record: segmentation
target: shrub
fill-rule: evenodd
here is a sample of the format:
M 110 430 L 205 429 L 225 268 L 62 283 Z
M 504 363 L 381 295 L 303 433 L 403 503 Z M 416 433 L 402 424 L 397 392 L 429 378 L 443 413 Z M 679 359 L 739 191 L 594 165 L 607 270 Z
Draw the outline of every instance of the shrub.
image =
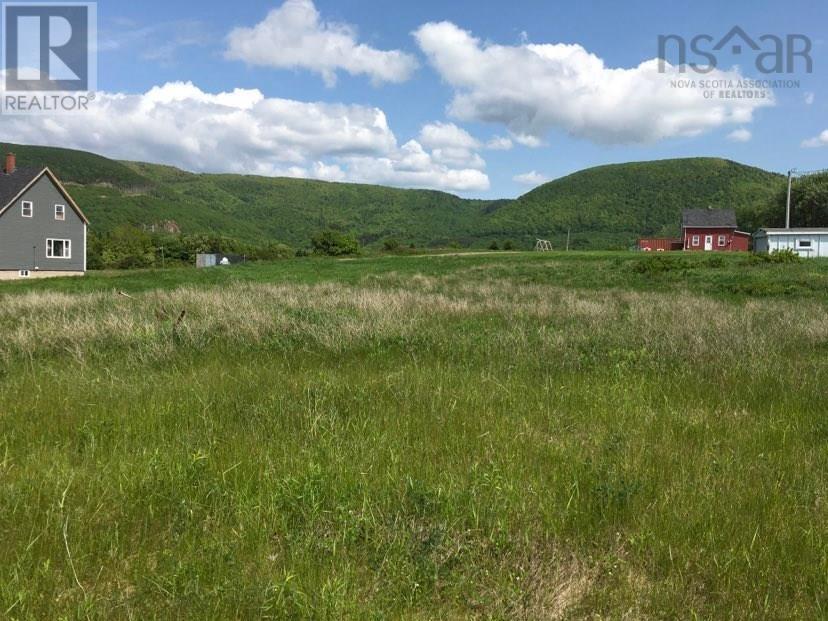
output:
M 507 240 L 504 244 L 503 246 L 503 250 L 510 251 L 514 250 L 514 245 L 512 241 L 511 240 Z
M 490 251 L 491 250 L 496 251 L 500 249 L 498 244 L 497 241 L 492 241 L 488 247 Z
M 786 264 L 793 263 L 797 263 L 802 261 L 802 259 L 798 253 L 791 249 L 785 249 L 781 250 L 777 250 L 768 255 L 768 260 L 772 263 Z
M 748 258 L 747 263 L 751 265 L 774 263 L 775 264 L 785 264 L 798 263 L 802 261 L 801 257 L 794 251 L 790 249 L 777 250 L 769 254 L 755 253 Z
M 93 235 L 89 247 L 89 266 L 93 269 L 105 268 L 118 269 L 145 268 L 153 266 L 156 260 L 156 252 L 152 237 L 144 231 L 136 227 L 124 225 L 104 235 Z
M 293 257 L 296 254 L 292 248 L 282 243 L 269 243 L 264 246 L 255 250 L 251 254 L 251 258 L 259 260 L 273 260 L 289 258 Z
M 357 254 L 359 251 L 359 243 L 353 235 L 346 234 L 333 230 L 329 229 L 316 234 L 311 241 L 314 253 L 319 255 L 332 256 L 339 256 Z
M 392 252 L 399 250 L 401 246 L 400 242 L 395 238 L 387 238 L 383 243 L 383 248 L 385 251 Z

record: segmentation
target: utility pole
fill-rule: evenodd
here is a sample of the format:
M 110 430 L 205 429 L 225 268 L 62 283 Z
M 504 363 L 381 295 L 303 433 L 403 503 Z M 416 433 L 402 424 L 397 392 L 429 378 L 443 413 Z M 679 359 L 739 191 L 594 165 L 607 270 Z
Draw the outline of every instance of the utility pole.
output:
M 790 229 L 791 220 L 792 198 L 792 185 L 794 178 L 800 179 L 811 176 L 823 175 L 822 176 L 828 175 L 828 169 L 808 171 L 799 170 L 794 168 L 788 171 L 788 182 L 786 208 L 786 223 L 785 228 Z
M 792 182 L 794 170 L 793 169 L 788 171 L 788 186 L 787 190 L 786 213 L 786 221 L 785 228 L 790 229 L 791 210 L 792 188 Z
M 567 235 L 566 246 L 566 250 L 568 253 L 570 246 L 570 238 L 571 228 L 568 228 Z

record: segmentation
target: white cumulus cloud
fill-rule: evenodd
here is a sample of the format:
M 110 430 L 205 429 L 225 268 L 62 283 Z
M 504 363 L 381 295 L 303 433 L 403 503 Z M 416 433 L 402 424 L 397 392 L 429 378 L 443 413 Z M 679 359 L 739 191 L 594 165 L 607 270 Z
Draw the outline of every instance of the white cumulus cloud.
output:
M 733 142 L 737 142 L 742 143 L 749 142 L 752 138 L 752 132 L 745 128 L 739 128 L 728 134 L 727 139 Z
M 521 184 L 531 186 L 537 186 L 549 180 L 548 177 L 534 170 L 526 173 L 515 175 L 513 178 L 514 181 Z
M 479 169 L 485 168 L 485 162 L 475 151 L 481 147 L 480 142 L 463 129 L 452 123 L 433 122 L 422 126 L 419 137 L 419 143 L 424 147 L 432 150 L 432 155 L 437 162 L 453 167 Z
M 334 103 L 318 103 L 266 97 L 257 89 L 208 94 L 190 82 L 174 82 L 153 88 L 144 94 L 98 93 L 88 112 L 58 115 L 0 116 L 0 132 L 7 141 L 32 144 L 48 144 L 97 152 L 113 158 L 163 163 L 198 172 L 226 172 L 275 176 L 310 177 L 333 181 L 378 182 L 405 187 L 420 187 L 454 191 L 476 191 L 488 189 L 489 182 L 478 156 L 469 151 L 467 157 L 454 160 L 436 148 L 428 150 L 414 140 L 400 146 L 380 108 Z
M 814 138 L 807 139 L 802 142 L 802 147 L 807 148 L 816 148 L 828 146 L 828 130 L 826 130 Z
M 513 149 L 513 143 L 511 139 L 507 137 L 501 136 L 494 136 L 486 143 L 486 148 L 490 150 L 500 150 L 505 151 Z
M 666 65 L 664 74 L 659 72 L 659 62 L 653 58 L 629 69 L 607 67 L 603 60 L 579 45 L 522 43 L 512 46 L 485 43 L 450 22 L 426 23 L 413 33 L 419 46 L 443 80 L 455 90 L 449 113 L 460 120 L 503 124 L 515 141 L 528 146 L 539 146 L 551 130 L 560 129 L 572 135 L 607 144 L 650 143 L 676 136 L 694 136 L 721 126 L 751 123 L 755 109 L 774 104 L 773 92 L 765 92 L 765 98 L 743 99 L 705 99 L 703 89 L 673 87 L 671 80 L 688 77 L 694 74 L 679 74 L 677 67 Z M 737 80 L 742 77 L 738 72 L 714 70 L 704 76 L 704 80 Z
M 263 21 L 252 27 L 239 27 L 231 31 L 227 38 L 226 57 L 253 65 L 287 69 L 294 68 L 306 69 L 320 74 L 328 87 L 336 84 L 337 71 L 342 70 L 354 75 L 368 75 L 374 83 L 406 81 L 418 65 L 415 57 L 398 50 L 383 51 L 358 42 L 356 30 L 348 24 L 323 21 L 312 0 L 286 0 L 281 7 L 271 10 Z
M 479 169 L 467 167 L 453 167 L 435 152 L 428 153 L 418 141 L 412 140 L 402 145 L 399 149 L 385 157 L 351 157 L 346 160 L 352 179 L 363 182 L 407 187 L 443 189 L 461 192 L 481 191 L 490 189 L 489 177 Z
M 475 149 L 479 147 L 479 142 L 465 130 L 452 123 L 433 122 L 423 126 L 420 133 L 420 142 L 425 146 L 430 148 L 449 147 Z

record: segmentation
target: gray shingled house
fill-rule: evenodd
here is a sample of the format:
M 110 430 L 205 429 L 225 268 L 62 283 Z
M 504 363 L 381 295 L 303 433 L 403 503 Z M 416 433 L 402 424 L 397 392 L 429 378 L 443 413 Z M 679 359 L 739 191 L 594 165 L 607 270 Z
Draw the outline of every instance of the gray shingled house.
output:
M 4 169 L 0 175 L 0 279 L 35 277 L 83 275 L 86 271 L 86 243 L 88 220 L 54 174 L 47 168 L 17 168 L 14 154 L 8 154 Z

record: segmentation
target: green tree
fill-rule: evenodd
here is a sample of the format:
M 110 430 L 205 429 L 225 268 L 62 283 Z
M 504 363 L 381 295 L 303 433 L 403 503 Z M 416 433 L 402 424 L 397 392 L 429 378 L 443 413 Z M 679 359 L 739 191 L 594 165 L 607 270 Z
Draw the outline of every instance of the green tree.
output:
M 810 227 L 828 227 L 828 174 L 820 174 L 794 180 L 791 193 L 791 226 Z M 780 188 L 772 202 L 763 210 L 757 227 L 784 227 L 787 198 L 787 186 Z
M 128 225 L 124 225 L 116 228 L 109 234 L 103 238 L 100 250 L 100 266 L 106 268 L 126 269 L 152 267 L 155 263 L 156 257 L 155 249 L 151 236 L 140 228 Z
M 295 256 L 294 250 L 290 247 L 281 243 L 271 242 L 259 248 L 255 249 L 248 253 L 251 259 L 269 261 L 288 258 Z
M 337 256 L 357 254 L 359 251 L 359 243 L 354 236 L 330 229 L 315 234 L 311 241 L 313 249 L 315 254 L 330 256 Z

